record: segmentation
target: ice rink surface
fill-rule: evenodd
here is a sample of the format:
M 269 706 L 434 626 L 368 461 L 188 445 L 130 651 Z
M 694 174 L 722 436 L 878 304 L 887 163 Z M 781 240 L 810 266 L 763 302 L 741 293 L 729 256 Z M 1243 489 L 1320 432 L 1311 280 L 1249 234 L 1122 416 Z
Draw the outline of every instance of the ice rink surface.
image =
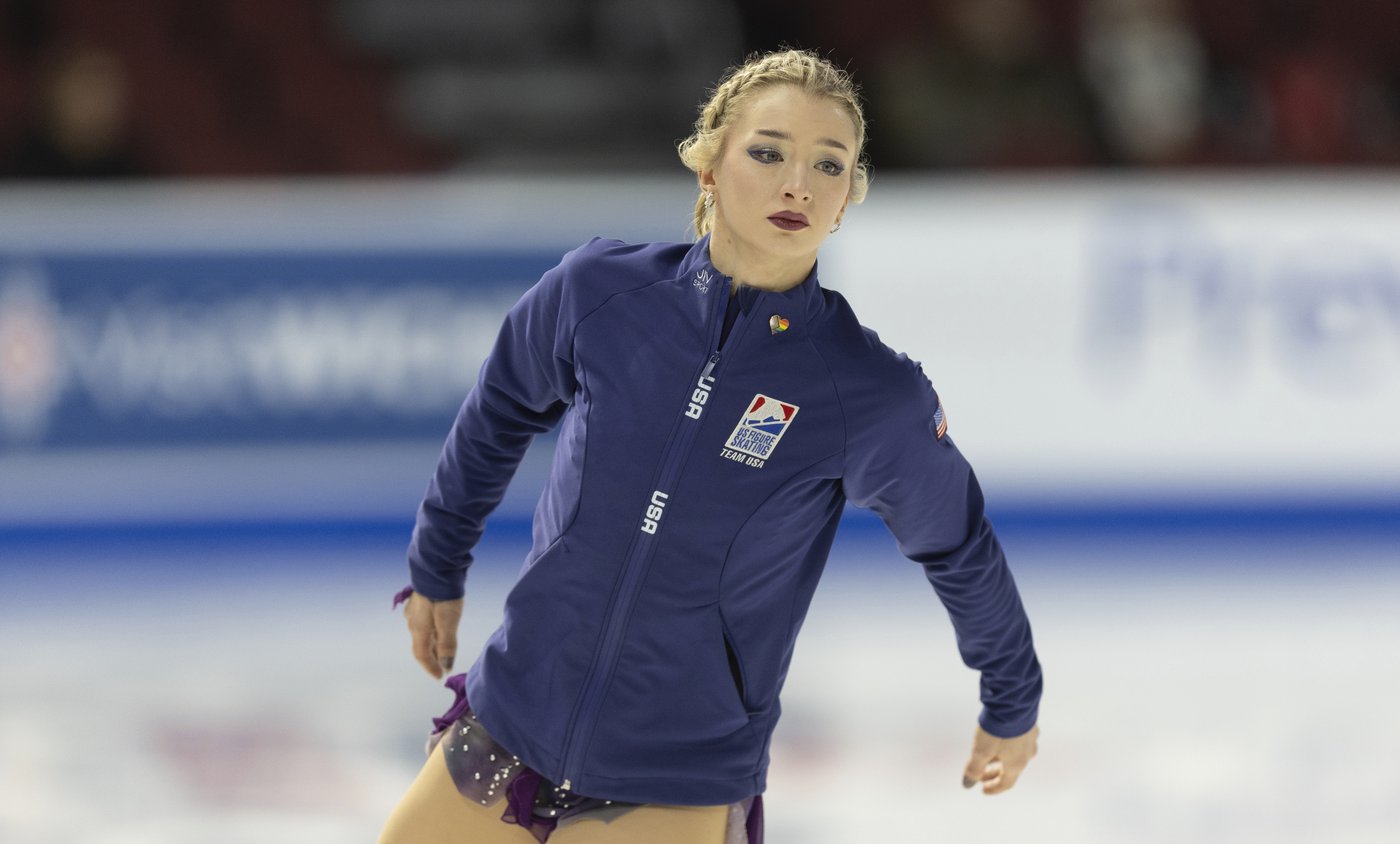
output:
M 1378 844 L 1400 841 L 1400 612 L 1400 569 L 1394 537 L 1245 536 L 1206 533 L 1005 537 L 1046 670 L 1040 754 L 1012 793 L 992 798 L 959 787 L 978 705 L 976 676 L 957 657 L 950 625 L 917 567 L 898 556 L 890 540 L 868 532 L 842 536 L 810 613 L 786 688 L 766 799 L 770 844 L 862 844 L 876 841 L 1125 844 L 1240 842 Z M 370 841 L 422 761 L 424 730 L 452 699 L 409 658 L 407 633 L 388 599 L 405 580 L 402 541 L 382 535 L 358 539 L 17 543 L 0 548 L 0 836 L 4 844 L 341 844 Z M 472 576 L 461 638 L 465 664 L 492 629 L 524 547 L 489 533 Z

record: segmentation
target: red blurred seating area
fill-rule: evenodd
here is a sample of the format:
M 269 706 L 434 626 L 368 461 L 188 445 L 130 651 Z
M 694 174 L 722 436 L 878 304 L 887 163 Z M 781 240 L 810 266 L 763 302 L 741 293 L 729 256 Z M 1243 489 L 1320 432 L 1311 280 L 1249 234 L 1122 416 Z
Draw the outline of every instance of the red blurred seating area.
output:
M 331 36 L 325 3 L 285 0 L 0 0 L 0 150 L 13 149 L 52 125 L 55 108 L 79 113 L 67 121 L 84 131 L 108 134 L 132 172 L 112 175 L 223 176 L 410 172 L 439 169 L 452 160 L 443 151 L 407 134 L 390 115 L 387 89 L 392 78 L 385 62 L 351 50 Z M 52 98 L 93 99 L 75 88 L 99 88 L 108 102 L 54 106 Z M 66 75 L 80 77 L 69 84 L 55 79 Z
M 1271 167 L 1400 166 L 1400 1 L 1386 0 L 809 0 L 799 5 L 775 0 L 0 0 L 0 175 L 25 177 L 318 175 L 434 172 L 454 167 L 482 170 L 626 170 L 675 168 L 674 143 L 687 133 L 696 105 L 722 68 L 751 50 L 789 45 L 817 48 L 855 71 L 866 93 L 873 164 L 879 169 Z

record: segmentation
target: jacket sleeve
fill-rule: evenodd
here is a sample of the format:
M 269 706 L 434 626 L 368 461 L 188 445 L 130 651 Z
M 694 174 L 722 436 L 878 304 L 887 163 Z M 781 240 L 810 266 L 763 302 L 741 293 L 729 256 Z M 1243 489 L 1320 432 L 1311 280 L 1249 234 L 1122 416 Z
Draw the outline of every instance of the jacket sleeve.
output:
M 461 598 L 472 550 L 483 533 L 485 519 L 498 505 L 534 435 L 550 430 L 561 418 L 575 392 L 572 356 L 572 327 L 563 312 L 567 307 L 569 270 L 575 251 L 542 277 L 509 311 L 494 345 L 482 367 L 477 382 L 460 408 L 418 512 L 408 554 L 412 587 L 433 601 Z
M 847 420 L 847 461 L 843 482 L 848 501 L 877 512 L 897 539 L 901 553 L 921 565 L 950 616 L 963 662 L 981 673 L 980 695 L 983 707 L 978 723 L 991 735 L 1015 737 L 1035 726 L 1043 680 L 1027 617 L 1005 555 L 984 512 L 983 495 L 970 466 L 946 434 L 938 438 L 934 419 L 940 400 L 918 366 L 901 356 L 902 370 L 892 384 L 878 386 L 883 398 L 869 404 L 877 410 Z

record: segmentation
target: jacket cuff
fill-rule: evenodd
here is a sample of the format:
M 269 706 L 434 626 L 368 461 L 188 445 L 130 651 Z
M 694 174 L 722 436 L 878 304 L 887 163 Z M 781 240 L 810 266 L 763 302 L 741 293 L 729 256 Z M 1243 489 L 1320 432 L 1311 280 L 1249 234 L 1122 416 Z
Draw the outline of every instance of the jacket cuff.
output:
M 1018 737 L 1030 731 L 1037 724 L 1038 712 L 1038 707 L 1020 717 L 1009 721 L 996 717 L 984 708 L 979 718 L 979 724 L 985 732 L 999 738 L 1009 739 Z
M 397 608 L 401 603 L 407 600 L 409 596 L 416 593 L 434 602 L 456 600 L 464 596 L 464 584 L 451 591 L 440 589 L 435 584 L 429 583 L 427 588 L 410 583 L 393 596 L 393 608 Z

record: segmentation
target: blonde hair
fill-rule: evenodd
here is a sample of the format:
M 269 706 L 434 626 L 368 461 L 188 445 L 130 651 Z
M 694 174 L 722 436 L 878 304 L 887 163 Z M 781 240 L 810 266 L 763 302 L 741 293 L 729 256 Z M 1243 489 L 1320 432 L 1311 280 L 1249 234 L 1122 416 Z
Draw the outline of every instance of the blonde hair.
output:
M 869 165 L 864 155 L 866 124 L 857 86 L 850 74 L 813 52 L 792 49 L 775 52 L 751 54 L 743 64 L 728 70 L 700 111 L 692 133 L 678 144 L 678 153 L 683 163 L 696 174 L 713 167 L 722 154 L 727 132 L 746 101 L 762 90 L 781 84 L 792 84 L 811 96 L 829 98 L 845 109 L 856 130 L 855 160 L 848 197 L 850 203 L 861 203 L 869 187 Z M 709 233 L 713 226 L 713 210 L 705 205 L 705 195 L 702 191 L 695 202 L 693 223 L 697 239 Z

